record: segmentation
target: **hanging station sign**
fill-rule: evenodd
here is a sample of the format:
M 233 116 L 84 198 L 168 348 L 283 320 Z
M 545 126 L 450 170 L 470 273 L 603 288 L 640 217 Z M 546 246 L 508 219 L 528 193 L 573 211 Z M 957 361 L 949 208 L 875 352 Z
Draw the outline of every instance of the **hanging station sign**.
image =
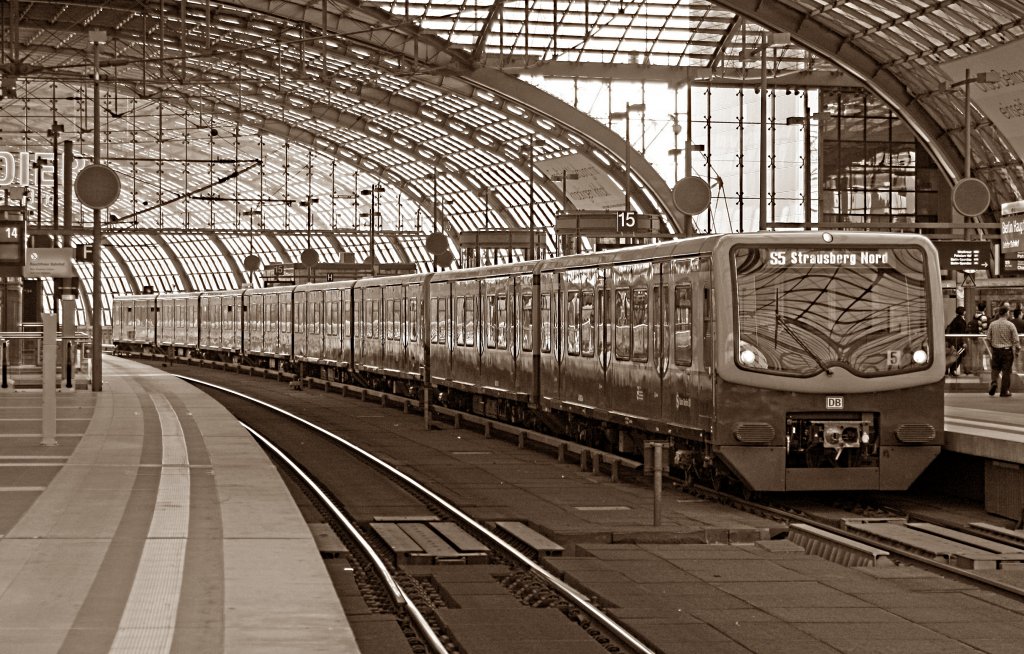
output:
M 934 241 L 935 246 L 938 251 L 940 268 L 947 270 L 976 270 L 989 268 L 990 262 L 990 248 L 987 241 Z
M 1018 201 L 1005 203 L 1001 206 L 1000 227 L 1001 246 L 1004 254 L 1024 253 L 1024 202 Z

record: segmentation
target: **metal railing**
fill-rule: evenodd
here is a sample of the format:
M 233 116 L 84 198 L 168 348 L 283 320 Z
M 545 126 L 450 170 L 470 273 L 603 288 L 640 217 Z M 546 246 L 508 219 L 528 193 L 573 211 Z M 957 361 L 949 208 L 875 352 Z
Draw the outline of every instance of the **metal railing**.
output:
M 40 388 L 42 383 L 43 335 L 42 331 L 27 331 L 23 332 L 0 332 L 0 390 L 27 389 Z M 86 385 L 90 378 L 91 348 L 91 335 L 83 331 L 67 337 L 58 332 L 57 337 L 57 378 L 61 389 L 73 389 L 80 385 Z

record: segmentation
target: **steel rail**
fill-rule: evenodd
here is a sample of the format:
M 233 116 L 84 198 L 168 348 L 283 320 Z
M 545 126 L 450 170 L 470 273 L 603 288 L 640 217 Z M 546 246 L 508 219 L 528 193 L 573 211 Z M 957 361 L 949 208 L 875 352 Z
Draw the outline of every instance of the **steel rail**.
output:
M 630 647 L 640 654 L 656 654 L 656 651 L 592 603 L 590 599 L 549 572 L 447 500 L 423 485 L 415 479 L 376 456 L 345 439 L 305 419 L 281 408 L 226 387 L 182 375 L 174 375 L 178 378 L 194 384 L 209 387 L 254 403 L 285 416 L 333 440 L 352 452 L 385 469 L 429 498 L 463 521 L 494 547 L 520 563 L 549 584 L 565 597 L 579 606 L 593 619 Z
M 351 537 L 358 543 L 364 554 L 368 556 L 396 603 L 414 623 L 419 634 L 436 654 L 447 654 L 448 650 L 435 632 L 426 618 L 400 585 L 395 580 L 383 561 L 331 498 L 326 493 L 298 464 L 268 439 L 246 423 L 239 421 L 242 426 L 293 471 L 317 496 L 343 526 Z

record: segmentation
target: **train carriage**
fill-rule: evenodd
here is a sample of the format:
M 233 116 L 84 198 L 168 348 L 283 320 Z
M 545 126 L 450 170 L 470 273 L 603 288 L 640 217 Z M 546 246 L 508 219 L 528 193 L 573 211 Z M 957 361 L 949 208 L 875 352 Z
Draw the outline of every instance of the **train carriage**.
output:
M 545 262 L 541 275 L 541 306 L 554 305 L 555 321 L 545 319 L 541 310 L 542 406 L 551 411 L 561 411 L 602 421 L 588 430 L 570 420 L 570 429 L 578 438 L 607 446 L 608 426 L 621 431 L 613 447 L 628 451 L 638 450 L 645 433 L 695 434 L 710 431 L 710 407 L 699 400 L 709 396 L 707 383 L 700 384 L 701 352 L 694 356 L 694 297 L 710 286 L 708 255 L 699 238 L 634 249 L 573 256 Z M 632 434 L 637 442 L 629 443 Z
M 248 310 L 244 313 L 244 336 L 243 349 L 245 354 L 253 359 L 266 362 L 271 368 L 277 368 L 282 361 L 290 360 L 292 356 L 293 336 L 293 323 L 292 298 L 294 287 L 287 286 L 258 289 L 247 289 L 244 294 L 243 301 Z
M 156 318 L 158 322 L 156 344 L 166 352 L 172 352 L 179 355 L 194 351 L 198 345 L 200 323 L 198 301 L 198 295 L 193 293 L 176 293 L 174 294 L 160 294 L 157 299 Z
M 534 329 L 533 272 L 539 265 L 536 261 L 460 271 L 437 273 L 430 279 L 425 329 L 429 335 L 429 369 L 433 385 L 462 393 L 463 405 L 470 406 L 469 394 L 479 402 L 477 409 L 492 417 L 508 417 L 516 414 L 511 411 L 509 401 L 524 406 L 536 404 Z
M 423 313 L 423 298 L 426 276 L 421 274 L 360 280 L 354 283 L 353 300 L 359 308 L 360 323 L 355 342 L 355 370 L 382 376 L 397 380 L 414 380 L 419 384 L 424 380 Z
M 579 439 L 639 454 L 643 439 L 661 433 L 672 441 L 677 466 L 714 478 L 737 478 L 746 487 L 759 490 L 904 489 L 938 453 L 942 440 L 942 401 L 941 312 L 934 249 L 924 237 L 811 233 L 713 236 L 545 262 L 540 276 L 538 321 L 541 352 L 541 405 L 548 411 L 568 416 L 566 432 Z M 590 352 L 588 317 L 594 321 L 593 357 Z M 739 255 L 756 262 L 742 268 Z
M 715 287 L 730 291 L 716 295 L 715 388 L 714 444 L 718 457 L 751 488 L 769 490 L 858 489 L 905 489 L 940 452 L 943 439 L 944 347 L 939 270 L 934 246 L 921 235 L 827 233 L 735 235 L 720 238 L 715 244 L 712 264 Z
M 532 270 L 536 267 L 535 263 L 505 265 L 488 269 L 488 276 L 481 280 L 480 315 L 481 331 L 480 352 L 480 387 L 486 393 L 523 402 L 531 402 L 533 361 L 532 350 L 524 350 L 524 345 L 532 347 L 531 341 L 520 339 L 520 316 L 516 310 L 524 289 L 532 290 Z
M 353 370 L 377 375 L 381 370 L 383 363 L 383 328 L 382 321 L 383 289 L 378 280 L 371 280 L 365 284 L 357 282 L 353 289 L 354 317 L 353 356 Z
M 112 305 L 113 322 L 112 331 L 112 342 L 119 350 L 134 351 L 155 346 L 157 338 L 157 305 L 158 297 L 155 293 L 145 295 L 128 295 L 114 297 Z
M 221 357 L 231 357 L 241 352 L 244 309 L 242 290 L 206 291 L 199 296 L 200 329 L 198 338 L 199 348 L 205 352 L 214 353 Z

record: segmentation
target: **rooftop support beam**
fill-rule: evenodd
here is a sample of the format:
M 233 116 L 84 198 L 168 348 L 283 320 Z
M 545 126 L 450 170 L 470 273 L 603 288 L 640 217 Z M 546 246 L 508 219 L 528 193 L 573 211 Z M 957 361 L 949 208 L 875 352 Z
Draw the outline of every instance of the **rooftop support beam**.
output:
M 742 69 L 721 68 L 715 71 L 706 67 L 679 67 L 644 64 L 608 64 L 593 62 L 552 61 L 522 67 L 521 74 L 538 75 L 550 78 L 589 79 L 608 81 L 632 81 L 661 82 L 671 85 L 692 84 L 715 87 L 757 87 L 760 79 L 744 78 Z M 767 83 L 778 88 L 841 88 L 860 87 L 862 82 L 845 73 L 826 71 L 771 71 Z M 505 72 L 513 71 L 513 67 L 503 66 Z
M 503 9 L 504 0 L 495 0 L 492 4 L 485 19 L 472 52 L 472 61 L 480 61 L 484 52 L 487 39 L 490 34 L 497 17 Z

